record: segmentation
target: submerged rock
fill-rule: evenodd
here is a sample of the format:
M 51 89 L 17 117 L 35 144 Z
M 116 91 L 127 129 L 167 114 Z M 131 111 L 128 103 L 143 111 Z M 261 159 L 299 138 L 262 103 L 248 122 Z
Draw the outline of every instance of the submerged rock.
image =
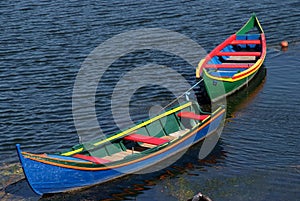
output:
M 199 192 L 199 193 L 194 196 L 193 198 L 188 200 L 189 201 L 212 201 L 208 196 L 204 195 L 203 194 Z

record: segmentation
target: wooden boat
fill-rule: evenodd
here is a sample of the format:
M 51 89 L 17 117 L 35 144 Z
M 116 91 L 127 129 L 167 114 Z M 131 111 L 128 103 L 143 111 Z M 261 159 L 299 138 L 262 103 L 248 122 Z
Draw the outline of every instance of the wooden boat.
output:
M 257 17 L 256 17 L 254 13 L 244 26 L 238 31 L 232 35 L 210 52 L 205 58 L 201 60 L 196 70 L 196 77 L 203 79 L 208 94 L 212 102 L 217 101 L 235 92 L 248 83 L 255 75 L 263 63 L 266 55 L 266 41 L 264 32 Z
M 139 171 L 161 162 L 183 151 L 195 143 L 203 140 L 215 131 L 223 120 L 225 111 L 224 107 L 221 106 L 211 113 L 204 114 L 197 103 L 189 101 L 182 104 L 132 127 L 102 139 L 92 141 L 89 143 L 75 145 L 71 149 L 57 153 L 47 153 L 38 154 L 34 153 L 22 152 L 19 145 L 16 145 L 19 158 L 26 178 L 33 191 L 40 195 L 48 193 L 56 193 L 97 184 Z

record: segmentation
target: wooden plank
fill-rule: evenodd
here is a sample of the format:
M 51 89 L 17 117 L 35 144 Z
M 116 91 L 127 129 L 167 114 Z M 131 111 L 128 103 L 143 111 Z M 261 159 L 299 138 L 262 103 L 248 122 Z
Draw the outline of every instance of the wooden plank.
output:
M 167 139 L 165 140 L 171 141 L 175 139 L 175 137 L 168 135 L 170 136 L 163 136 L 162 139 Z
M 146 136 L 134 133 L 124 137 L 124 140 L 128 140 L 137 142 L 141 142 L 154 145 L 159 145 L 169 142 L 169 140 L 164 139 L 150 136 Z
M 234 45 L 245 44 L 261 44 L 261 41 L 259 40 L 235 40 L 230 43 L 230 44 Z
M 180 112 L 177 114 L 178 117 L 183 118 L 187 118 L 197 120 L 202 121 L 208 117 L 210 115 L 199 115 L 192 112 L 184 111 Z
M 256 57 L 254 56 L 230 56 L 230 57 L 226 59 L 226 63 L 230 62 L 239 61 L 250 61 L 248 62 L 252 61 L 256 61 Z
M 183 129 L 185 130 L 180 130 L 176 132 L 169 134 L 171 136 L 177 138 L 182 136 L 190 130 L 188 129 Z
M 93 162 L 97 164 L 102 164 L 107 163 L 112 161 L 105 159 L 92 156 L 89 156 L 81 154 L 76 154 L 71 157 L 73 157 L 89 161 Z
M 219 52 L 215 55 L 220 56 L 260 56 L 261 54 L 261 52 Z
M 248 68 L 253 64 L 207 64 L 206 63 L 205 68 L 244 68 L 242 69 L 246 68 Z
M 127 156 L 132 154 L 132 152 L 128 151 L 124 151 L 120 152 L 113 154 L 112 155 L 103 157 L 102 159 L 113 161 L 121 160 L 122 159 L 126 157 Z
M 152 148 L 156 147 L 156 145 L 145 143 L 141 143 L 140 146 L 151 149 Z

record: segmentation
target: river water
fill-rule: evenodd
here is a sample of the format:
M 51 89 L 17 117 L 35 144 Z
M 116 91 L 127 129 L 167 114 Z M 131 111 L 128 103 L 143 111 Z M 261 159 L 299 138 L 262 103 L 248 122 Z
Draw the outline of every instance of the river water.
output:
M 19 163 L 14 146 L 19 142 L 26 151 L 45 152 L 66 148 L 78 143 L 78 136 L 74 124 L 72 109 L 72 96 L 75 79 L 86 57 L 99 45 L 116 35 L 139 29 L 154 28 L 166 29 L 184 35 L 198 44 L 208 52 L 243 25 L 254 11 L 258 17 L 266 34 L 268 50 L 267 57 L 259 78 L 250 86 L 227 100 L 228 113 L 226 123 L 219 142 L 209 157 L 200 161 L 194 157 L 200 145 L 193 147 L 180 161 L 170 168 L 150 175 L 134 175 L 102 185 L 78 192 L 41 198 L 43 200 L 185 200 L 200 191 L 215 200 L 299 200 L 300 196 L 300 139 L 299 135 L 300 109 L 299 77 L 300 29 L 299 1 L 264 1 L 168 1 L 164 2 L 156 1 L 102 1 L 80 2 L 59 0 L 54 2 L 31 0 L 33 1 L 6 1 L 1 3 L 0 10 L 0 131 L 1 136 L 0 157 L 1 170 L 8 170 Z M 104 73 L 105 79 L 100 81 L 96 94 L 96 111 L 100 126 L 106 132 L 111 132 L 117 129 L 109 111 L 113 88 L 120 77 L 133 68 L 153 63 L 170 66 L 181 74 L 189 84 L 194 84 L 194 68 L 180 58 L 165 52 L 149 50 L 141 50 L 123 56 L 111 65 L 111 69 Z M 130 108 L 134 121 L 138 121 L 147 112 L 149 102 L 165 103 L 175 98 L 163 87 L 149 85 L 141 88 L 132 96 Z M 2 173 L 0 199 L 27 200 L 36 200 L 40 198 L 32 194 L 24 181 L 13 184 L 14 179 Z M 279 44 L 282 40 L 290 41 L 290 47 L 285 51 L 281 51 Z M 175 80 L 166 80 L 175 87 L 180 87 Z

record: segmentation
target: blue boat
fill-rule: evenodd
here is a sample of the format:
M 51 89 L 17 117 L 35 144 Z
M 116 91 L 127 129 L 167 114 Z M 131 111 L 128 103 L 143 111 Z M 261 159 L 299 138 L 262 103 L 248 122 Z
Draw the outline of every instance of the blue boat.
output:
M 74 146 L 68 150 L 57 153 L 30 153 L 21 151 L 20 145 L 16 145 L 19 158 L 26 178 L 30 186 L 34 192 L 40 195 L 45 194 L 63 192 L 102 183 L 129 174 L 137 172 L 164 162 L 170 158 L 175 157 L 197 142 L 202 141 L 217 130 L 220 125 L 224 120 L 225 108 L 221 106 L 211 113 L 203 113 L 196 102 L 189 101 L 168 110 L 156 116 L 131 127 L 124 131 L 120 131 L 105 138 L 92 141 L 88 143 L 80 144 Z

